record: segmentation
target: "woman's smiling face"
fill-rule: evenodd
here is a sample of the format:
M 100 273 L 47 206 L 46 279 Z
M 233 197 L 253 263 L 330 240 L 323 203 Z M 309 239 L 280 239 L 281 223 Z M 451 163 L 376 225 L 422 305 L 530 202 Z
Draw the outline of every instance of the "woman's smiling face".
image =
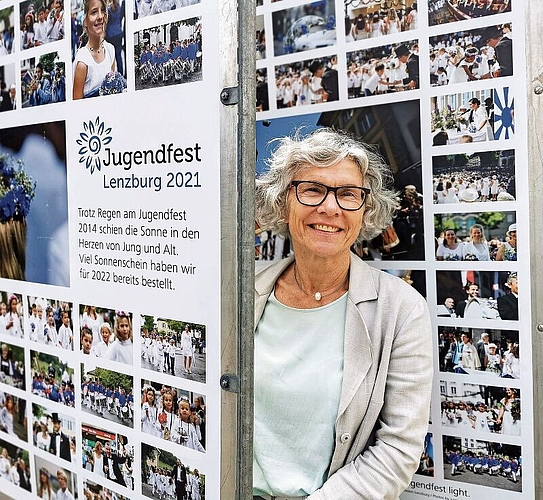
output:
M 102 0 L 90 0 L 88 12 L 85 18 L 84 25 L 90 38 L 92 35 L 102 37 L 105 33 L 105 23 L 107 19 L 107 10 L 105 4 Z
M 333 192 L 329 192 L 323 203 L 316 207 L 303 205 L 297 201 L 295 188 L 291 188 L 288 193 L 287 204 L 287 220 L 295 252 L 298 258 L 302 255 L 332 258 L 348 255 L 352 244 L 356 241 L 361 230 L 364 213 L 364 207 L 356 211 L 347 211 L 339 208 Z M 351 159 L 344 159 L 330 167 L 318 167 L 307 164 L 297 174 L 294 180 L 315 181 L 331 187 L 344 186 L 364 186 L 362 175 L 358 166 Z

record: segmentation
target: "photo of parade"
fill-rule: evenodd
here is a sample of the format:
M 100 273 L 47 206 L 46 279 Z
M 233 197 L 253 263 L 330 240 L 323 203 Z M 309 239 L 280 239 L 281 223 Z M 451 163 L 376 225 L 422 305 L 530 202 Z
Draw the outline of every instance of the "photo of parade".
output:
M 23 316 L 23 312 L 22 295 L 2 291 L 0 294 L 0 334 L 10 337 L 19 338 L 23 338 L 23 325 L 24 321 Z M 2 231 L 0 223 L 0 233 Z
M 272 17 L 274 52 L 275 56 L 331 46 L 336 44 L 336 23 L 335 6 L 333 0 L 318 0 L 318 1 L 301 5 L 287 9 L 273 12 Z
M 509 379 L 520 379 L 520 371 L 519 332 L 514 330 L 485 329 L 477 328 L 466 328 L 451 326 L 438 326 L 438 335 L 439 369 L 442 372 L 468 373 L 473 377 L 493 377 Z M 454 299 L 448 297 L 444 304 L 438 305 L 438 317 L 456 318 Z M 464 350 L 468 356 L 464 358 Z
M 441 398 L 441 423 L 443 427 L 453 428 L 464 436 L 471 436 L 480 433 L 490 433 L 511 436 L 521 436 L 521 408 L 520 389 L 509 387 L 498 387 L 468 383 L 459 378 L 454 380 L 443 380 L 439 381 Z
M 205 452 L 206 442 L 206 408 L 204 396 L 160 383 L 142 379 L 141 408 L 141 430 L 146 433 L 200 452 Z
M 275 66 L 276 102 L 277 109 L 288 108 L 298 106 L 304 106 L 339 100 L 339 89 L 337 65 L 337 55 Z
M 72 407 L 75 407 L 74 378 L 74 368 L 58 357 L 46 353 L 30 350 L 32 369 L 32 394 L 45 398 L 53 402 Z
M 16 437 L 23 441 L 28 442 L 27 431 L 26 400 L 17 396 L 0 389 L 0 430 L 10 436 Z
M 471 153 L 464 153 L 433 157 L 432 161 L 433 169 L 433 186 L 434 192 L 433 199 L 436 204 L 516 201 L 515 150 L 493 151 L 478 151 Z
M 428 0 L 428 9 L 429 25 L 431 26 L 489 16 L 510 12 L 513 0 Z
M 25 376 L 25 355 L 23 347 L 2 342 L 0 349 L 0 382 L 7 385 L 24 391 L 26 387 Z
M 436 86 L 451 84 L 473 82 L 493 78 L 513 76 L 513 48 L 512 27 L 511 23 L 497 26 L 493 25 L 484 28 L 450 33 L 443 35 L 437 35 L 430 37 L 429 68 L 431 85 Z
M 496 271 L 458 270 L 460 271 L 436 271 L 437 289 L 437 305 L 444 304 L 446 299 L 452 298 L 455 304 L 455 310 L 456 318 L 475 320 L 483 319 L 488 320 L 519 320 L 518 299 L 518 277 L 516 272 Z M 465 343 L 469 344 L 471 340 L 467 333 Z
M 0 10 L 0 17 L 3 21 L 2 35 L 0 38 L 0 58 L 6 55 L 15 53 L 16 49 L 14 41 L 15 37 L 15 24 L 14 7 L 11 6 Z
M 20 17 L 21 43 L 21 50 L 24 50 L 65 39 L 65 30 L 64 9 L 63 0 L 45 0 L 40 3 L 32 0 L 26 0 L 21 2 L 19 7 Z
M 508 87 L 501 89 L 486 89 L 473 92 L 465 92 L 454 94 L 431 97 L 431 129 L 433 146 L 455 145 L 514 138 L 514 98 Z
M 35 447 L 71 463 L 75 461 L 77 454 L 75 431 L 75 419 L 71 416 L 53 411 L 46 407 L 33 403 L 32 406 L 32 425 L 33 443 Z
M 84 469 L 93 472 L 95 475 L 113 482 L 123 487 L 133 490 L 134 488 L 133 467 L 134 457 L 134 447 L 128 441 L 126 436 L 109 431 L 105 429 L 99 428 L 83 423 L 82 426 L 82 464 Z
M 436 239 L 435 243 L 436 249 L 436 261 L 493 261 L 516 260 L 517 239 L 516 234 L 516 212 L 492 211 L 493 212 L 463 213 L 434 213 L 434 224 Z
M 433 434 L 431 433 L 427 433 L 425 438 L 424 447 L 422 454 L 421 454 L 419 466 L 415 474 L 424 476 L 429 477 L 434 477 L 435 468 L 434 465 L 434 457 Z
M 407 31 L 417 30 L 418 26 L 418 13 L 416 0 L 399 0 L 392 2 L 383 2 L 380 0 L 344 0 L 345 10 L 345 30 L 347 42 L 371 39 L 388 35 L 392 35 Z
M 35 123 L 2 129 L 0 135 L 0 227 L 0 248 L 4 248 L 0 262 L 0 277 L 4 278 L 62 286 L 70 286 L 66 158 L 66 121 L 57 122 Z
M 142 454 L 142 493 L 147 497 L 162 500 L 205 500 L 205 475 L 200 473 L 199 469 L 189 466 L 186 460 L 178 455 L 142 442 L 141 448 Z
M 30 314 L 24 328 L 26 337 L 34 342 L 67 350 L 73 351 L 74 347 L 74 343 L 72 313 L 73 305 L 72 303 L 55 299 L 46 299 L 41 297 L 27 296 L 27 302 L 28 310 Z
M 206 326 L 204 325 L 177 320 L 143 315 L 141 319 L 141 367 L 156 372 L 163 372 L 174 376 L 205 383 L 206 379 Z
M 296 133 L 299 128 L 303 135 L 325 125 L 354 135 L 367 144 L 371 144 L 372 150 L 379 154 L 390 167 L 395 189 L 399 192 L 398 207 L 392 226 L 384 229 L 381 235 L 372 240 L 357 243 L 354 248 L 358 255 L 367 260 L 424 260 L 423 200 L 421 166 L 420 121 L 419 100 L 401 102 L 368 107 L 350 108 L 319 113 L 257 121 L 257 152 L 256 175 L 263 173 L 267 167 L 266 162 L 275 147 L 271 139 Z M 255 261 L 269 261 L 289 257 L 291 250 L 289 238 L 283 235 L 273 234 L 265 228 L 257 227 L 255 233 Z
M 203 57 L 202 46 L 202 23 L 201 16 L 187 19 L 142 30 L 134 34 L 134 55 L 135 89 L 139 90 L 198 81 L 202 80 L 202 61 Z
M 133 339 L 132 312 L 120 311 L 89 305 L 80 305 L 79 309 L 80 339 L 80 349 L 83 354 L 130 365 L 133 363 Z
M 112 0 L 107 2 L 103 0 L 73 0 L 71 4 L 72 15 L 71 34 L 71 48 L 74 74 L 72 95 L 74 100 L 114 94 L 125 92 L 127 86 L 125 21 L 125 0 Z
M 139 19 L 153 15 L 168 12 L 188 6 L 200 3 L 200 0 L 135 0 L 134 9 L 134 19 Z
M 21 91 L 22 107 L 25 108 L 39 106 L 66 101 L 66 93 L 65 62 L 60 60 L 57 52 L 40 55 L 42 56 L 21 61 Z
M 417 39 L 398 44 L 394 44 L 370 48 L 347 53 L 347 72 L 348 94 L 349 99 L 368 96 L 406 91 L 419 88 L 419 66 L 418 43 Z
M 0 479 L 7 481 L 27 491 L 31 492 L 31 474 L 29 460 L 29 454 L 27 450 L 20 448 L 15 444 L 0 438 Z
M 496 442 L 479 440 L 471 437 L 459 437 L 443 435 L 443 457 L 444 479 L 494 488 L 502 490 L 522 492 L 522 452 L 520 446 Z
M 130 500 L 130 498 L 126 496 L 120 494 L 100 484 L 94 482 L 88 479 L 83 479 L 83 500 Z
M 61 467 L 35 454 L 36 488 L 37 498 L 45 500 L 74 500 L 78 498 L 77 478 L 76 474 L 67 468 Z
M 0 66 L 0 112 L 15 110 L 20 105 L 17 101 L 16 69 L 15 63 L 2 66 Z
M 85 413 L 101 417 L 105 420 L 121 424 L 130 427 L 134 426 L 133 418 L 134 408 L 133 383 L 133 377 L 125 374 L 112 371 L 102 368 L 82 364 L 81 369 L 82 378 L 81 389 L 81 408 Z

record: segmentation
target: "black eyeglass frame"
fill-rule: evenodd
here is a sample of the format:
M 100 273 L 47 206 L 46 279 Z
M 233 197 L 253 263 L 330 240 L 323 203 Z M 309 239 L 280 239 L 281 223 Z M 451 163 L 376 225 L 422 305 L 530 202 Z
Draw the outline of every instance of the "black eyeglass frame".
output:
M 359 211 L 364 205 L 368 196 L 371 192 L 370 188 L 353 185 L 347 185 L 332 187 L 316 181 L 300 180 L 292 180 L 289 188 L 295 188 L 296 199 L 301 205 L 315 207 L 320 206 L 326 199 L 330 191 L 334 193 L 335 201 L 342 210 L 351 211 Z M 323 198 L 319 203 L 315 204 L 306 203 L 301 201 L 298 194 L 298 186 L 303 183 L 309 183 L 321 186 L 327 190 Z M 342 206 L 337 196 L 337 190 L 346 188 L 353 188 L 360 189 L 364 194 L 361 204 L 358 208 L 346 208 Z

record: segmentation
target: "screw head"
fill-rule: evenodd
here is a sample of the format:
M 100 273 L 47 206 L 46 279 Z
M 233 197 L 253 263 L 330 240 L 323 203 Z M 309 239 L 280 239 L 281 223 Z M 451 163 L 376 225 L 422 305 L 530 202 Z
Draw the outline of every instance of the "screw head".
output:
M 540 95 L 543 94 L 543 86 L 541 85 L 539 85 L 534 88 L 534 92 L 536 95 Z
M 228 388 L 229 384 L 228 378 L 224 377 L 220 382 L 222 388 Z
M 228 100 L 229 98 L 229 92 L 225 90 L 223 92 L 222 90 L 220 97 L 223 102 Z
M 536 328 L 537 328 L 538 332 L 543 332 L 543 324 L 538 324 Z

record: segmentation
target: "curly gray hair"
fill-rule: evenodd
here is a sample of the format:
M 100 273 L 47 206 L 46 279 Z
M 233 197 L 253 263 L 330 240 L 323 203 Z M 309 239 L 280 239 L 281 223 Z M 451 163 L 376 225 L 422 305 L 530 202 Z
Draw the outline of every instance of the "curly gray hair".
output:
M 269 170 L 257 179 L 255 196 L 256 210 L 256 219 L 260 226 L 285 236 L 289 234 L 287 220 L 287 196 L 293 180 L 299 171 L 305 166 L 310 165 L 324 168 L 330 167 L 347 158 L 353 161 L 359 168 L 362 175 L 364 187 L 371 188 L 371 193 L 366 197 L 363 225 L 357 240 L 371 240 L 391 224 L 392 217 L 397 205 L 397 193 L 385 187 L 392 179 L 390 168 L 384 162 L 380 155 L 371 148 L 345 133 L 328 128 L 320 128 L 304 138 L 299 132 L 293 137 L 278 138 L 279 146 L 268 161 Z

